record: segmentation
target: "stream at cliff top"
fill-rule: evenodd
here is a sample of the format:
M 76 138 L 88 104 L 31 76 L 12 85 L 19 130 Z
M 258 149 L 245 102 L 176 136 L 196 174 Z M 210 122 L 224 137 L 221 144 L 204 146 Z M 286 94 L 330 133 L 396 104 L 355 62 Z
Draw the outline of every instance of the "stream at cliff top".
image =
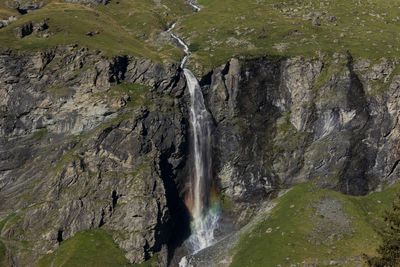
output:
M 191 235 L 188 240 L 190 254 L 192 255 L 214 244 L 215 240 L 214 233 L 218 226 L 219 216 L 219 205 L 213 189 L 212 164 L 211 131 L 212 122 L 211 117 L 205 106 L 203 95 L 198 81 L 192 72 L 184 67 L 190 55 L 190 51 L 188 45 L 180 38 L 172 32 L 176 25 L 175 23 L 167 30 L 184 50 L 185 54 L 180 66 L 184 73 L 191 100 L 190 107 L 190 121 L 192 133 L 191 138 L 191 150 L 192 148 L 190 187 L 185 197 L 185 202 L 192 216 L 191 227 Z M 191 266 L 187 257 L 183 257 L 178 265 L 181 267 Z M 187 1 L 196 11 L 200 11 L 200 7 L 191 1 Z

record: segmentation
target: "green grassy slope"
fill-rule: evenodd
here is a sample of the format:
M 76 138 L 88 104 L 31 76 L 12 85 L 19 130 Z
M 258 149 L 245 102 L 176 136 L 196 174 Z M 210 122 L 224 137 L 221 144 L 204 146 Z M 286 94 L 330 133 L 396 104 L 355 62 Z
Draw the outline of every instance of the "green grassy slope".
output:
M 10 8 L 6 5 L 5 6 L 5 1 L 0 1 L 0 19 L 7 19 L 8 17 L 18 15 L 18 13 L 17 11 Z
M 290 266 L 290 264 L 297 264 L 301 266 L 306 263 L 324 266 L 336 261 L 342 266 L 354 266 L 362 260 L 362 254 L 374 255 L 376 249 L 380 242 L 380 238 L 376 231 L 383 223 L 382 217 L 384 210 L 390 207 L 396 193 L 400 191 L 400 184 L 379 193 L 374 193 L 364 197 L 356 197 L 346 196 L 333 191 L 318 189 L 309 184 L 304 184 L 295 187 L 280 199 L 277 206 L 273 210 L 270 217 L 261 222 L 247 234 L 243 235 L 235 250 L 232 267 L 259 266 Z
M 202 11 L 191 16 L 186 17 L 179 26 L 181 35 L 191 42 L 192 47 L 196 49 L 195 58 L 205 66 L 211 66 L 223 63 L 231 56 L 236 54 L 261 55 L 267 54 L 289 56 L 298 55 L 313 56 L 319 51 L 331 53 L 350 51 L 354 56 L 374 59 L 384 57 L 398 57 L 400 53 L 399 48 L 400 38 L 397 33 L 400 28 L 400 2 L 393 0 L 369 0 L 365 1 L 349 0 L 322 1 L 318 0 L 291 0 L 287 1 L 269 0 L 227 0 L 223 1 L 209 0 L 198 0 L 203 7 Z M 319 21 L 313 24 L 313 18 L 317 17 L 317 13 L 321 13 Z
M 106 231 L 99 229 L 89 230 L 77 233 L 76 235 L 62 243 L 56 251 L 41 258 L 36 266 L 41 267 L 49 267 L 53 266 L 62 267 L 152 267 L 156 266 L 156 258 L 150 260 L 141 264 L 130 264 L 124 256 L 124 252 L 114 243 L 111 236 Z
M 156 1 L 138 0 L 128 0 L 112 1 L 107 5 L 92 6 L 66 3 L 60 0 L 49 0 L 48 4 L 41 9 L 20 17 L 18 21 L 7 27 L 0 30 L 0 46 L 29 50 L 50 47 L 60 44 L 78 44 L 103 51 L 106 55 L 129 54 L 160 60 L 178 60 L 183 53 L 159 34 L 172 22 L 178 21 L 176 32 L 191 44 L 191 49 L 194 53 L 191 61 L 207 68 L 221 64 L 234 55 L 245 55 L 250 56 L 269 55 L 292 56 L 296 55 L 313 56 L 320 52 L 332 53 L 349 51 L 356 57 L 370 58 L 374 60 L 382 57 L 397 58 L 400 54 L 399 48 L 400 38 L 397 34 L 400 27 L 400 3 L 395 0 L 337 0 L 333 1 L 305 0 L 291 0 L 282 2 L 277 0 L 226 0 L 222 1 L 212 0 L 198 0 L 203 9 L 195 14 L 183 0 L 161 0 L 158 5 Z M 50 37 L 44 38 L 32 35 L 21 40 L 13 36 L 14 28 L 29 21 L 37 22 L 49 17 Z M 5 0 L 0 0 L 0 16 L 5 17 L 16 12 L 5 5 Z M 89 37 L 84 34 L 90 31 L 100 31 L 96 36 Z
M 104 230 L 91 230 L 78 233 L 73 237 L 63 242 L 60 246 L 54 253 L 47 255 L 39 261 L 38 267 L 52 266 L 65 267 L 76 267 L 83 266 L 87 267 L 94 266 L 98 267 L 113 266 L 117 267 L 122 266 L 130 266 L 124 256 L 124 254 L 114 243 L 111 237 Z
M 85 47 L 102 51 L 106 55 L 115 55 L 128 54 L 158 60 L 177 60 L 183 53 L 170 42 L 158 40 L 160 32 L 164 31 L 167 26 L 181 15 L 190 10 L 183 1 L 163 0 L 161 4 L 145 0 L 128 0 L 112 1 L 107 5 L 92 6 L 66 3 L 59 1 L 53 0 L 40 9 L 19 17 L 17 21 L 0 30 L 0 39 L 1 47 L 30 51 L 43 49 L 60 45 L 78 44 Z M 49 18 L 49 37 L 45 38 L 36 33 L 21 39 L 15 38 L 14 33 L 15 28 L 28 22 L 36 23 Z M 11 10 L 3 8 L 5 0 L 0 1 L 0 11 L 9 12 Z M 87 36 L 86 32 L 99 32 L 93 36 Z
M 0 241 L 0 267 L 6 267 L 6 248 L 4 244 Z

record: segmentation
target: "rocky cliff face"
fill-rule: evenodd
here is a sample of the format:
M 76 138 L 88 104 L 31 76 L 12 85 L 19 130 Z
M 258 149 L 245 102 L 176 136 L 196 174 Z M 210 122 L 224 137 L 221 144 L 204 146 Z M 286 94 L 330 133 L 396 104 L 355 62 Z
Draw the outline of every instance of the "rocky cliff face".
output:
M 399 114 L 398 101 L 400 76 L 394 74 L 395 64 L 384 59 L 375 64 L 363 60 L 355 61 L 348 55 L 335 55 L 332 60 L 321 58 L 310 60 L 300 58 L 282 59 L 266 58 L 239 61 L 234 58 L 227 64 L 210 73 L 203 82 L 207 90 L 208 105 L 216 121 L 215 150 L 217 157 L 215 172 L 221 184 L 222 192 L 238 203 L 247 203 L 252 200 L 264 197 L 278 188 L 287 187 L 295 183 L 311 180 L 323 187 L 334 188 L 347 194 L 362 195 L 379 188 L 381 184 L 391 184 L 399 179 L 399 171 L 397 167 L 399 160 L 398 148 L 399 136 L 398 118 Z
M 107 59 L 83 49 L 68 47 L 31 55 L 18 55 L 4 52 L 0 57 L 0 88 L 1 102 L 0 131 L 1 135 L 0 158 L 0 210 L 5 223 L 1 230 L 1 238 L 9 249 L 9 262 L 16 266 L 31 266 L 38 253 L 43 254 L 55 249 L 59 243 L 81 230 L 100 227 L 108 229 L 131 262 L 140 262 L 157 252 L 166 255 L 166 246 L 171 237 L 170 230 L 174 223 L 174 211 L 182 208 L 173 179 L 184 161 L 185 138 L 186 131 L 180 103 L 175 99 L 183 93 L 184 84 L 180 83 L 176 65 L 164 67 L 144 60 L 122 57 Z M 115 85 L 122 82 L 127 83 L 141 82 L 142 86 Z M 24 244 L 34 249 L 24 250 Z
M 82 230 L 101 227 L 110 232 L 131 262 L 141 262 L 157 253 L 161 265 L 165 265 L 174 248 L 187 233 L 187 215 L 181 197 L 185 191 L 188 125 L 187 120 L 185 82 L 176 65 L 164 66 L 147 61 L 128 57 L 103 58 L 98 54 L 74 46 L 33 54 L 18 54 L 3 52 L 0 57 L 0 222 L 1 239 L 7 247 L 9 264 L 16 266 L 31 266 L 38 256 L 56 249 L 59 243 Z M 282 187 L 309 180 L 323 187 L 334 188 L 348 194 L 360 195 L 399 180 L 398 115 L 400 76 L 394 74 L 396 63 L 383 60 L 379 63 L 355 61 L 348 55 L 336 55 L 332 58 L 322 57 L 308 60 L 301 58 L 284 58 L 234 59 L 204 76 L 201 81 L 209 109 L 214 119 L 214 173 L 224 200 L 230 201 L 238 223 L 245 222 L 261 201 L 266 199 Z

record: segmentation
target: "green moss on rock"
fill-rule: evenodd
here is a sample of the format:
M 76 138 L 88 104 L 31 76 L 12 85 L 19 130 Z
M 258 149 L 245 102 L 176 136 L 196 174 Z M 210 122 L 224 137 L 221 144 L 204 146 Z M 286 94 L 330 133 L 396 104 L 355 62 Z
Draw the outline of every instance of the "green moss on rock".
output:
M 134 83 L 123 83 L 112 87 L 108 93 L 110 97 L 122 97 L 123 95 L 127 95 L 129 96 L 129 100 L 127 101 L 128 107 L 132 107 L 147 106 L 151 105 L 152 101 L 151 100 L 151 96 L 149 95 L 150 89 L 150 87 L 145 85 Z

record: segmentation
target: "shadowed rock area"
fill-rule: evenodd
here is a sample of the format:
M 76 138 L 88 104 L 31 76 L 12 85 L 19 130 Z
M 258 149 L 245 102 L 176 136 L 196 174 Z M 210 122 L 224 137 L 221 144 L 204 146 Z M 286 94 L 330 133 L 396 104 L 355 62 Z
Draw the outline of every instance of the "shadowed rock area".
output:
M 311 180 L 323 187 L 336 189 L 346 194 L 363 195 L 377 188 L 380 183 L 393 183 L 398 180 L 397 159 L 398 161 L 397 145 L 399 138 L 397 123 L 398 110 L 396 102 L 399 76 L 390 74 L 394 64 L 385 61 L 366 69 L 362 67 L 365 62 L 356 62 L 348 55 L 336 55 L 333 61 L 328 64 L 321 59 L 307 60 L 300 58 L 284 59 L 264 58 L 240 61 L 233 59 L 226 65 L 212 72 L 206 86 L 208 105 L 216 121 L 215 150 L 218 160 L 215 169 L 223 191 L 233 199 L 235 204 L 255 198 L 264 196 L 278 187 Z M 373 93 L 375 79 L 385 79 L 383 86 L 386 90 L 379 94 Z M 373 79 L 368 78 L 375 75 L 380 77 Z

